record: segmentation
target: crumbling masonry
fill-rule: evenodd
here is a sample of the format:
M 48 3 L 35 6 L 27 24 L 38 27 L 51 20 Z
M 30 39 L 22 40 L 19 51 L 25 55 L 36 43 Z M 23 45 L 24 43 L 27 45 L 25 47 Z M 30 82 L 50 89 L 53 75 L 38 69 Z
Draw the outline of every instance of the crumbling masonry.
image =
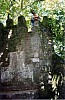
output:
M 13 25 L 13 23 L 12 19 L 7 19 L 6 24 L 7 22 L 5 29 L 4 27 L 4 32 L 8 33 L 6 35 L 6 39 L 4 42 L 5 46 L 2 46 L 3 52 L 3 54 L 1 50 L 1 74 L 0 72 L 1 77 L 0 82 L 1 80 L 1 87 L 3 86 L 7 87 L 8 86 L 10 90 L 10 87 L 14 89 L 14 88 L 21 89 L 29 89 L 36 88 L 37 84 L 42 81 L 45 82 L 47 82 L 48 78 L 48 72 L 50 72 L 52 68 L 52 60 L 53 50 L 52 35 L 46 27 L 46 30 L 43 26 L 43 31 L 40 30 L 40 26 L 36 26 L 32 27 L 32 31 L 30 32 L 28 32 L 28 29 L 26 25 L 26 21 L 24 17 L 23 16 L 19 16 L 21 17 L 18 17 L 18 23 L 17 25 Z M 6 44 L 5 42 L 6 41 Z

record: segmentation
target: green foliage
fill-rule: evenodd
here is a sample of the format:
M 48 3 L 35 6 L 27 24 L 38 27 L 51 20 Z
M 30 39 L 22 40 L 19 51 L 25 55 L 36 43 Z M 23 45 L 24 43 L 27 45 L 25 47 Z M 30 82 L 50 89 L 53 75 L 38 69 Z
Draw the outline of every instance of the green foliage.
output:
M 65 20 L 64 15 L 64 11 L 63 10 L 61 11 L 54 10 L 54 14 L 51 22 L 53 37 L 54 47 L 55 51 L 59 56 L 63 57 L 63 51 L 64 37 L 63 38 L 64 35 L 64 23 L 65 25 L 64 18 Z

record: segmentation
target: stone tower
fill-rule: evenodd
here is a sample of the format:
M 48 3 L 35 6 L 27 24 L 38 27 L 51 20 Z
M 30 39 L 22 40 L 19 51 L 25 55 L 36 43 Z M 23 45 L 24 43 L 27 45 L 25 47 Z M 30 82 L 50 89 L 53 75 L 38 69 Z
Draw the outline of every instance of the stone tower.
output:
M 48 29 L 48 28 L 43 25 L 42 24 L 43 28 L 42 27 L 43 31 L 41 29 L 38 23 L 39 23 L 39 22 L 34 23 L 34 26 L 32 27 L 32 31 L 30 32 L 29 33 L 26 25 L 26 22 L 24 16 L 19 16 L 18 19 L 18 24 L 13 26 L 12 28 L 11 26 L 12 30 L 12 35 L 8 40 L 9 59 L 9 66 L 6 67 L 6 66 L 1 70 L 2 74 L 1 72 L 1 79 L 2 83 L 7 83 L 9 87 L 10 85 L 20 89 L 30 89 L 32 88 L 41 81 L 42 81 L 46 82 L 48 79 L 48 73 L 50 70 L 52 66 L 52 57 L 53 49 L 52 40 L 52 36 Z M 35 24 L 37 23 L 37 25 Z M 33 82 L 33 86 L 32 84 Z

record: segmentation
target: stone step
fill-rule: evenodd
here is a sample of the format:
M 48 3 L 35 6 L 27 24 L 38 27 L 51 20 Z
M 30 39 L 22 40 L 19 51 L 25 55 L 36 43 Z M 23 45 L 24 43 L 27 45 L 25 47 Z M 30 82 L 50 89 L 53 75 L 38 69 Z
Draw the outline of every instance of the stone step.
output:
M 4 92 L 0 92 L 0 99 L 18 99 L 16 100 L 21 99 L 33 99 L 34 97 L 34 92 L 35 94 L 36 90 L 27 90 L 25 91 L 16 91 Z

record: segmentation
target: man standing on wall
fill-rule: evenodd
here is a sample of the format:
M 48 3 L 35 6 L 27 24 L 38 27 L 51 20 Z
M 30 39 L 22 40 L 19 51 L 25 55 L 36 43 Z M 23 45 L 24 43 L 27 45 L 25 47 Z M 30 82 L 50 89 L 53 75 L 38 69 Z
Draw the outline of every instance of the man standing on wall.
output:
M 31 12 L 33 15 L 31 19 L 32 28 L 34 26 L 39 26 L 39 22 L 40 18 L 38 15 L 39 14 L 36 14 L 34 10 L 31 10 Z

